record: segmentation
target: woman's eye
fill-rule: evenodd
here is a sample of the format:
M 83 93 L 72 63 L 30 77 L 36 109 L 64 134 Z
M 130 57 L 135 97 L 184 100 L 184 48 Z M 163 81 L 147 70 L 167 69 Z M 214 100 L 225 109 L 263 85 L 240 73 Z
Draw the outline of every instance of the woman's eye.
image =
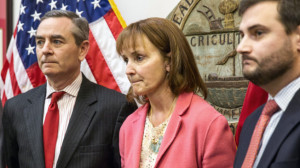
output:
M 142 61 L 144 57 L 142 56 L 137 56 L 136 60 L 137 58 L 137 61 Z
M 128 62 L 128 58 L 123 57 L 124 62 L 127 64 Z

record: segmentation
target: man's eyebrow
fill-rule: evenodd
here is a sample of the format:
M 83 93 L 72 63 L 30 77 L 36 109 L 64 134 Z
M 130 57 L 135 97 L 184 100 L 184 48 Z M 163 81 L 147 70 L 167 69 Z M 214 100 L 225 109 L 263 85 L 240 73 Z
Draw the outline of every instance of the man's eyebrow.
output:
M 248 31 L 250 31 L 257 28 L 265 28 L 265 26 L 260 24 L 255 24 L 257 25 L 250 26 L 248 29 Z
M 35 38 L 38 39 L 44 39 L 44 37 L 39 35 L 36 35 Z
M 257 28 L 265 28 L 265 26 L 260 24 L 256 24 L 254 25 L 253 25 L 247 28 L 247 31 L 250 31 Z M 239 32 L 243 32 L 243 30 L 241 29 L 239 29 Z
M 64 39 L 62 40 L 66 39 L 62 36 L 60 35 L 51 35 L 50 38 L 53 39 Z
M 65 38 L 63 36 L 59 35 L 52 35 L 51 34 L 50 39 L 61 39 L 65 40 Z M 36 35 L 36 39 L 45 39 L 45 37 L 38 35 Z

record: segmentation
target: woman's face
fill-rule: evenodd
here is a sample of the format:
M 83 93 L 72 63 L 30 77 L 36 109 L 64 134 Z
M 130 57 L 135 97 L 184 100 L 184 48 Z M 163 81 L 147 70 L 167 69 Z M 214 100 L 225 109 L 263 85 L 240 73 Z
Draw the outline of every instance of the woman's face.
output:
M 135 42 L 135 48 L 131 47 L 123 50 L 121 54 L 127 64 L 126 70 L 126 74 L 131 84 L 134 94 L 141 96 L 144 95 L 150 97 L 153 95 L 162 94 L 169 88 L 166 76 L 170 68 L 168 62 L 164 60 L 164 56 L 160 52 L 148 39 L 146 36 L 138 36 Z

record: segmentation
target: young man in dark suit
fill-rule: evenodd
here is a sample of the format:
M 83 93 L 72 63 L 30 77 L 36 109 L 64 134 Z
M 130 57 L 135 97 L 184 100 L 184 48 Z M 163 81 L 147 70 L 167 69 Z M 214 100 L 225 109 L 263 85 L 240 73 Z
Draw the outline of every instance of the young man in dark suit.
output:
M 126 117 L 136 109 L 136 105 L 130 104 L 126 101 L 126 97 L 122 94 L 91 82 L 80 72 L 80 66 L 81 62 L 85 57 L 89 48 L 89 26 L 87 21 L 83 18 L 78 17 L 75 13 L 68 11 L 50 11 L 44 15 L 37 30 L 36 37 L 36 49 L 39 66 L 42 71 L 47 78 L 47 83 L 41 86 L 19 95 L 7 101 L 4 110 L 3 120 L 4 136 L 4 155 L 8 168 L 23 167 L 50 168 L 54 167 L 61 168 L 80 168 L 101 167 L 105 168 L 114 167 L 120 167 L 120 159 L 118 145 L 119 128 Z M 56 92 L 63 92 L 61 98 L 58 98 L 57 105 L 51 101 Z M 49 119 L 50 114 L 55 116 L 59 119 L 56 126 L 51 124 L 57 123 Z M 57 107 L 59 113 L 51 113 L 56 110 L 50 111 L 50 107 Z M 54 138 L 54 144 L 49 141 Z M 54 133 L 54 127 L 57 131 Z
M 247 167 L 254 167 L 265 168 L 269 167 L 284 168 L 300 168 L 300 68 L 300 0 L 242 0 L 240 3 L 240 13 L 242 17 L 240 28 L 242 39 L 236 50 L 241 54 L 243 63 L 243 73 L 245 77 L 269 93 L 269 98 L 268 102 L 260 107 L 249 116 L 245 122 L 240 136 L 240 140 L 234 164 L 234 168 Z

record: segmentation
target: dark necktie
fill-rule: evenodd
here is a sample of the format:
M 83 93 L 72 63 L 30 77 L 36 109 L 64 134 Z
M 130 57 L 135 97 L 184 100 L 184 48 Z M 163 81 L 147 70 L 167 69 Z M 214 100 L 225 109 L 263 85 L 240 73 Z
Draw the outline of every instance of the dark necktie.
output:
M 51 102 L 48 108 L 48 109 L 44 123 L 43 128 L 43 140 L 44 146 L 45 164 L 45 168 L 52 168 L 55 154 L 55 150 L 57 138 L 59 121 L 59 111 L 58 107 L 57 102 L 63 95 L 66 92 L 55 92 L 52 94 L 51 101 Z
M 271 117 L 279 108 L 277 104 L 274 100 L 269 100 L 266 104 L 258 121 L 256 125 L 253 133 L 252 136 L 248 150 L 242 166 L 242 168 L 252 168 L 256 158 L 258 152 L 261 139 L 265 129 Z

